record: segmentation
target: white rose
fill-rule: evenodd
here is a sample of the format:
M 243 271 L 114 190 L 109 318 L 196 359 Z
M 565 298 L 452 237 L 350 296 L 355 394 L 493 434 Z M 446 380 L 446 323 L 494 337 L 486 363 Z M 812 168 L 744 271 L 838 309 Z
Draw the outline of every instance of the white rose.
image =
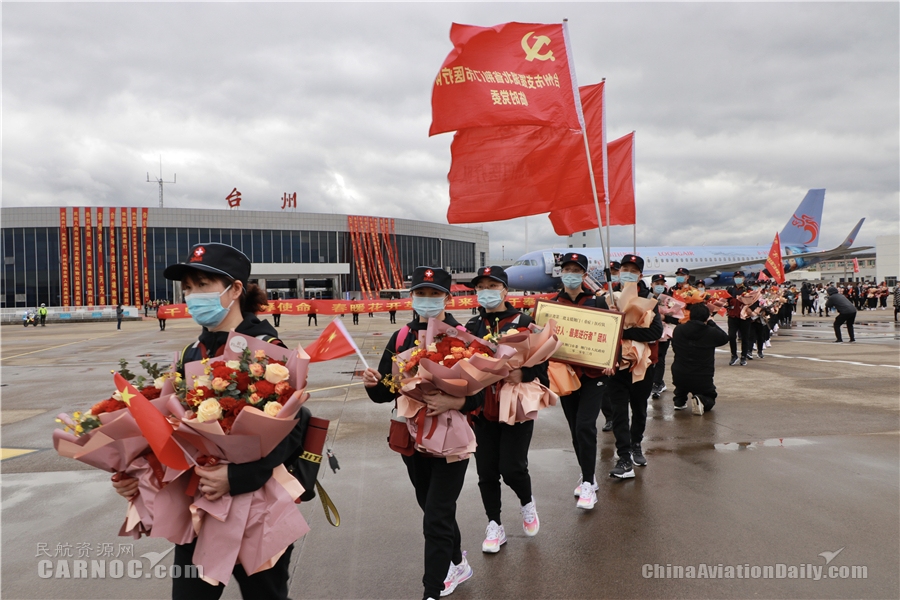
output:
M 207 375 L 197 377 L 194 381 L 194 388 L 203 387 L 211 388 L 211 380 Z
M 207 399 L 200 403 L 199 407 L 197 409 L 197 421 L 202 422 L 218 420 L 222 415 L 222 410 L 216 399 Z
M 161 390 L 163 387 L 167 378 L 169 378 L 165 375 L 158 377 L 154 381 L 154 387 L 157 389 Z
M 275 384 L 288 379 L 290 374 L 288 369 L 284 366 L 276 363 L 267 365 L 264 377 L 269 383 Z
M 121 393 L 117 390 L 118 391 L 113 392 L 112 397 L 114 399 L 118 401 L 123 401 Z
M 282 404 L 276 401 L 266 403 L 264 410 L 265 413 L 270 416 L 276 417 L 281 409 L 283 408 Z
M 240 361 L 234 360 L 230 360 L 225 362 L 225 366 L 229 368 L 229 369 L 238 370 L 240 369 Z

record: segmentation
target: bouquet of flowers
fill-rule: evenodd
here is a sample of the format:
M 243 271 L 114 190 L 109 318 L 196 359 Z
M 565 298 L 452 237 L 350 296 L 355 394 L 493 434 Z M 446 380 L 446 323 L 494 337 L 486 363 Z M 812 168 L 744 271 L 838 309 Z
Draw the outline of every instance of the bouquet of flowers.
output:
M 686 286 L 686 287 L 673 293 L 674 298 L 688 305 L 692 304 L 705 303 L 709 309 L 711 314 L 717 314 L 724 315 L 727 300 L 730 296 L 726 290 L 702 291 L 692 286 Z M 685 322 L 689 319 L 689 315 L 685 313 L 681 318 L 681 322 Z
M 125 520 L 118 535 L 131 535 L 137 538 L 150 532 L 153 524 L 153 498 L 164 485 L 165 469 L 154 454 L 118 390 L 108 398 L 97 402 L 86 412 L 62 413 L 55 419 L 65 427 L 55 430 L 52 435 L 54 447 L 60 456 L 71 458 L 102 470 L 113 472 L 116 479 L 130 477 L 138 480 L 138 493 L 129 503 Z M 171 376 L 160 374 L 161 370 L 157 364 L 141 361 L 152 382 L 142 376 L 137 377 L 128 370 L 126 361 L 121 359 L 119 373 L 127 380 L 133 380 L 140 390 L 163 415 L 168 415 L 167 398 L 161 396 L 162 389 L 173 384 Z
M 173 435 L 195 465 L 255 462 L 268 454 L 295 428 L 297 412 L 309 396 L 304 391 L 309 358 L 301 347 L 291 350 L 233 332 L 228 337 L 224 356 L 185 364 L 185 384 L 168 398 L 168 407 L 179 421 Z M 203 579 L 213 584 L 228 583 L 234 564 L 240 563 L 249 574 L 271 568 L 290 545 L 310 530 L 294 502 L 304 491 L 300 483 L 279 464 L 264 486 L 254 492 L 233 496 L 226 494 L 213 502 L 198 492 L 196 473 L 168 473 L 169 484 L 154 498 L 158 521 L 152 535 L 182 544 L 197 538 L 193 562 L 203 567 Z
M 556 322 L 551 318 L 543 329 L 538 327 L 533 323 L 527 328 L 511 329 L 499 336 L 499 342 L 515 350 L 516 354 L 509 358 L 506 366 L 511 370 L 535 366 L 549 359 L 558 349 L 562 343 L 556 334 Z M 558 402 L 559 396 L 536 380 L 530 382 L 514 383 L 503 383 L 498 389 L 499 413 L 499 421 L 510 425 L 528 420 L 535 420 L 539 410 L 549 406 L 555 406 Z
M 648 327 L 654 319 L 654 308 L 657 304 L 657 300 L 652 298 L 643 298 L 638 295 L 638 287 L 636 283 L 625 283 L 621 292 L 615 292 L 617 309 L 624 314 L 624 328 L 637 327 Z M 623 339 L 621 343 L 621 351 L 620 360 L 622 365 L 628 367 L 632 374 L 633 382 L 642 381 L 651 362 L 651 350 L 648 344 L 632 340 Z
M 738 300 L 743 304 L 740 315 L 742 319 L 750 318 L 754 312 L 750 307 L 750 306 L 758 301 L 762 293 L 762 289 L 758 289 L 756 290 L 748 290 L 742 293 L 738 296 Z
M 669 316 L 683 323 L 687 318 L 684 311 L 686 307 L 686 302 L 674 298 L 665 294 L 661 294 L 657 299 L 659 313 L 663 316 Z M 663 322 L 664 332 L 660 341 L 665 341 L 671 339 L 674 329 L 674 324 Z
M 425 395 L 440 392 L 455 397 L 470 396 L 508 376 L 507 361 L 516 353 L 513 349 L 502 344 L 497 345 L 434 319 L 430 319 L 423 340 L 418 340 L 415 347 L 395 356 L 391 376 L 384 381 L 392 389 L 401 393 L 397 400 L 397 416 L 404 418 L 418 450 L 433 455 L 447 457 L 448 461 L 464 459 L 476 448 L 474 434 L 465 417 L 458 410 L 450 410 L 433 417 L 427 415 L 422 399 Z

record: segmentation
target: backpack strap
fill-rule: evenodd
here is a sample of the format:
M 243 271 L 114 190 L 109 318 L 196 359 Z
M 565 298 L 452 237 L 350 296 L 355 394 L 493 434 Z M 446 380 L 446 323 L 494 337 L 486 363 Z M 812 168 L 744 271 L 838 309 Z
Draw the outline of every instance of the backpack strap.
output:
M 403 345 L 410 330 L 410 328 L 408 325 L 404 325 L 398 332 L 397 339 L 396 337 L 394 351 L 397 352 Z

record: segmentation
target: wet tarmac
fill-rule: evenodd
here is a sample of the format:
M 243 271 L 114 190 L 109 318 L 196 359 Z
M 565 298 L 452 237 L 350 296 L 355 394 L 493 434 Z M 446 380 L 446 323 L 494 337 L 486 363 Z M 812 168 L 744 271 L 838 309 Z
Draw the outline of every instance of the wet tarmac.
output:
M 479 552 L 486 523 L 472 463 L 458 506 L 458 519 L 474 575 L 451 596 L 460 598 L 900 598 L 900 330 L 887 310 L 858 316 L 856 344 L 833 344 L 832 318 L 803 317 L 779 332 L 765 356 L 744 367 L 727 367 L 728 351 L 717 354 L 718 401 L 714 410 L 701 417 L 672 409 L 671 389 L 650 404 L 644 448 L 649 464 L 628 481 L 611 480 L 605 476 L 614 463 L 613 435 L 600 432 L 598 505 L 591 511 L 576 510 L 573 494 L 579 474 L 562 410 L 543 410 L 536 425 L 529 464 L 542 529 L 534 539 L 524 536 L 515 495 L 503 487 L 503 519 L 509 541 L 496 556 Z M 55 570 L 64 553 L 96 560 L 104 543 L 150 570 L 148 553 L 163 553 L 172 546 L 164 540 L 116 538 L 125 503 L 111 491 L 108 475 L 55 455 L 50 438 L 57 412 L 84 409 L 111 391 L 110 371 L 122 356 L 137 366 L 138 356 L 165 363 L 197 333 L 190 321 L 170 321 L 164 333 L 152 320 L 125 324 L 119 333 L 109 324 L 79 324 L 33 329 L 3 326 L 0 383 L 2 423 L 2 588 L 2 598 L 169 598 L 170 581 L 153 576 L 88 578 L 42 577 L 40 561 L 49 559 Z M 387 448 L 388 407 L 369 402 L 358 382 L 359 361 L 352 357 L 312 366 L 309 388 L 318 389 L 309 405 L 315 414 L 333 420 L 328 442 L 341 461 L 337 475 L 323 468 L 321 480 L 341 511 L 341 527 L 330 527 L 317 500 L 300 507 L 313 530 L 298 543 L 292 559 L 291 598 L 420 598 L 423 550 L 421 515 L 399 456 Z M 385 314 L 347 325 L 372 364 L 376 363 L 391 327 Z M 309 343 L 323 327 L 307 328 L 305 319 L 282 317 L 281 337 L 292 343 Z M 241 597 L 236 583 L 230 584 L 223 598 Z M 159 564 L 171 565 L 170 553 Z

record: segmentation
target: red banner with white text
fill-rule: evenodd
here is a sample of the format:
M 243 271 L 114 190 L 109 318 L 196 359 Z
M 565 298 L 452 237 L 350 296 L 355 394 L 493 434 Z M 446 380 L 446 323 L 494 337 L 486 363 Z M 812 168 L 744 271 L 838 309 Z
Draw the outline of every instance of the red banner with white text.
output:
M 320 315 L 341 315 L 357 313 L 400 311 L 412 311 L 412 298 L 394 300 L 280 300 L 271 302 L 259 314 L 279 313 L 283 315 L 306 315 L 312 313 Z M 557 294 L 547 293 L 524 296 L 508 296 L 506 301 L 516 308 L 523 309 L 533 308 L 537 299 L 552 299 Z M 448 311 L 470 310 L 479 306 L 476 295 L 452 297 L 447 306 Z M 164 305 L 159 309 L 158 316 L 165 319 L 190 317 L 185 304 Z
M 68 307 L 71 305 L 70 292 L 71 281 L 69 263 L 67 212 L 67 208 L 60 208 L 60 254 L 61 276 L 61 306 Z
M 103 219 L 104 209 L 98 207 L 96 217 L 96 235 L 97 275 L 96 283 L 97 291 L 97 305 L 106 305 L 106 284 L 105 275 L 104 254 L 103 247 L 104 243 L 103 230 Z
M 94 290 L 94 240 L 92 222 L 92 207 L 85 207 L 84 211 L 85 242 L 84 247 L 85 274 L 85 291 L 86 305 L 97 305 Z
M 131 305 L 131 284 L 130 261 L 127 208 L 120 208 L 120 224 L 121 246 L 120 251 L 122 268 L 121 273 L 122 303 L 125 305 Z
M 77 307 L 83 305 L 82 272 L 81 234 L 80 217 L 80 208 L 76 207 L 73 210 L 72 264 L 73 272 L 73 304 Z
M 109 262 L 110 268 L 109 272 L 110 288 L 110 296 L 109 303 L 115 305 L 119 303 L 118 274 L 117 240 L 116 229 L 116 208 L 109 208 Z
M 142 208 L 141 220 L 142 258 L 142 275 L 143 297 L 143 303 L 150 302 L 149 277 L 148 256 L 147 239 L 148 217 L 149 208 Z

